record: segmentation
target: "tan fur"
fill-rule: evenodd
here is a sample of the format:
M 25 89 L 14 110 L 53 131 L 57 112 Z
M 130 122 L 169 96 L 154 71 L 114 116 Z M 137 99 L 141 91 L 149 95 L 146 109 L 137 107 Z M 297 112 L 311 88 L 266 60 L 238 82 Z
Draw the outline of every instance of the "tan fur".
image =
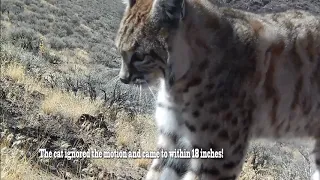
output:
M 207 0 L 186 0 L 186 16 L 180 20 L 178 27 L 163 27 L 157 24 L 156 7 L 156 1 L 148 0 L 137 0 L 135 5 L 131 8 L 127 8 L 120 26 L 116 40 L 117 47 L 124 54 L 132 54 L 136 51 L 146 55 L 151 50 L 168 52 L 158 54 L 160 59 L 165 60 L 165 64 L 158 65 L 166 69 L 164 77 L 160 74 L 154 75 L 152 81 L 160 79 L 162 83 L 159 91 L 156 118 L 159 129 L 159 140 L 158 148 L 170 149 L 177 148 L 181 144 L 189 149 L 196 148 L 208 149 L 213 148 L 225 150 L 224 160 L 211 159 L 174 160 L 175 164 L 187 164 L 186 169 L 182 170 L 169 164 L 164 165 L 166 170 L 162 169 L 159 160 L 153 162 L 147 178 L 152 179 L 173 177 L 177 178 L 183 177 L 187 180 L 197 177 L 201 179 L 220 179 L 227 178 L 234 179 L 238 176 L 241 169 L 243 159 L 249 139 L 262 137 L 266 138 L 297 137 L 313 137 L 318 142 L 315 149 L 316 160 L 320 162 L 320 152 L 318 148 L 320 139 L 320 17 L 304 11 L 290 10 L 285 12 L 260 15 L 228 8 L 218 8 Z M 131 56 L 124 56 L 123 66 L 129 66 Z M 177 174 L 173 175 L 169 167 L 175 169 Z M 178 143 L 183 138 L 183 143 Z

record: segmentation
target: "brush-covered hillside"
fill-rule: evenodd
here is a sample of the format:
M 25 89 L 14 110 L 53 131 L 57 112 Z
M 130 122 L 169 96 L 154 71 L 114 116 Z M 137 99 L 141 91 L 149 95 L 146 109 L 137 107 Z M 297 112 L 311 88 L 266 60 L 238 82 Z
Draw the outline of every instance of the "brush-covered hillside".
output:
M 122 0 L 1 0 L 0 77 L 0 119 L 1 179 L 6 180 L 31 179 L 105 179 L 109 180 L 120 179 L 138 180 L 143 178 L 152 159 L 142 158 L 129 159 L 123 158 L 73 158 L 69 159 L 56 157 L 46 158 L 40 158 L 39 149 L 45 149 L 49 151 L 74 150 L 85 152 L 92 150 L 104 152 L 123 151 L 136 151 L 140 150 L 145 152 L 155 150 L 155 141 L 156 133 L 152 115 L 156 88 L 144 89 L 137 87 L 126 86 L 120 83 L 117 76 L 120 65 L 120 57 L 114 46 L 114 39 L 124 8 Z M 241 178 L 242 180 L 263 179 L 308 179 L 312 171 L 312 160 L 310 154 L 313 145 L 311 141 L 282 141 L 275 142 L 260 140 L 251 144 Z M 318 0 L 302 0 L 298 1 L 276 0 L 219 0 L 220 5 L 240 8 L 255 12 L 263 12 L 278 11 L 294 7 L 320 14 L 320 4 Z

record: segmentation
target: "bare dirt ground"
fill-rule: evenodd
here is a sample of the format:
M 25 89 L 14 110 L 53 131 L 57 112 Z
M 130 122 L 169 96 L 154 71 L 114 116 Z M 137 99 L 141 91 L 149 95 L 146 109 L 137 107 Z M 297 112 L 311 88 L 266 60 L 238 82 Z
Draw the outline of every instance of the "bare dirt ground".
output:
M 141 91 L 139 87 L 129 87 L 118 83 L 117 76 L 120 59 L 113 44 L 114 37 L 123 12 L 124 7 L 120 0 L 9 0 L 2 0 L 1 4 L 0 109 L 0 115 L 1 179 L 142 179 L 151 160 L 147 159 L 131 159 L 75 158 L 70 160 L 63 158 L 39 158 L 39 149 L 44 148 L 51 151 L 59 151 L 63 149 L 83 151 L 94 150 L 107 151 L 120 150 L 127 151 L 146 150 L 155 150 L 155 128 L 152 117 L 154 98 L 151 92 L 147 90 Z M 313 169 L 311 154 L 313 142 L 308 140 L 285 141 L 285 140 L 275 142 L 264 140 L 259 140 L 251 143 L 241 179 L 308 179 Z M 254 12 L 272 12 L 292 8 L 304 9 L 314 13 L 320 13 L 320 0 L 219 0 L 220 5 L 234 7 Z

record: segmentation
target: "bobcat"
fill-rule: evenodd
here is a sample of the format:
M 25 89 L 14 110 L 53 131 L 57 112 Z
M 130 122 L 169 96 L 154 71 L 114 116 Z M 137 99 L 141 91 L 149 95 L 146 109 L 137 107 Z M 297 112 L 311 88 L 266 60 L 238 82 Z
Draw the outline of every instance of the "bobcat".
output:
M 160 82 L 155 116 L 158 130 L 157 149 L 162 150 L 170 150 L 181 149 L 201 151 L 223 150 L 223 158 L 162 158 L 154 159 L 146 176 L 148 180 L 165 179 L 171 180 L 182 179 L 186 180 L 197 179 L 229 180 L 237 179 L 240 173 L 249 140 L 255 138 L 298 138 L 310 137 L 316 140 L 314 152 L 317 169 L 311 179 L 319 180 L 320 164 L 320 16 L 298 10 L 290 10 L 280 13 L 256 14 L 230 8 L 218 7 L 208 0 L 126 0 L 126 9 L 115 40 L 116 45 L 123 59 L 119 76 L 121 81 L 126 84 L 139 84 L 143 86 Z

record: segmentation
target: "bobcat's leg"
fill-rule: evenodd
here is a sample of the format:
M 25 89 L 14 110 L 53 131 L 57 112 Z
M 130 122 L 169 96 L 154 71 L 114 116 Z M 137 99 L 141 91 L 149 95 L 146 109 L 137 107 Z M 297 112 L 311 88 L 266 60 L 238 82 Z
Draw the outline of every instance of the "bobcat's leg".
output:
M 170 107 L 170 103 L 164 102 L 159 102 L 159 100 L 157 104 L 156 115 L 156 119 L 158 131 L 157 149 L 160 151 L 162 150 L 166 151 L 175 150 L 178 146 L 179 140 L 181 136 L 180 131 L 181 122 L 179 120 L 179 114 L 176 109 L 171 106 Z M 152 163 L 146 176 L 147 180 L 169 179 L 172 180 L 179 179 L 179 176 L 182 166 L 179 165 L 179 160 L 172 158 L 165 158 L 161 157 L 158 159 L 154 159 Z
M 155 159 L 153 160 L 146 177 L 147 180 L 156 180 L 160 179 L 160 174 L 162 173 L 170 174 L 170 178 L 177 176 L 174 172 L 172 172 L 168 169 L 164 168 L 168 160 L 168 159 L 161 157 L 159 159 Z M 176 148 L 176 143 L 177 139 L 176 135 L 172 134 L 167 134 L 163 132 L 160 131 L 158 136 L 157 147 L 159 151 L 163 150 L 165 151 L 172 150 Z
M 316 141 L 314 150 L 315 160 L 316 166 L 316 170 L 312 176 L 312 178 L 310 179 L 315 180 L 320 180 L 320 138 L 316 139 Z

